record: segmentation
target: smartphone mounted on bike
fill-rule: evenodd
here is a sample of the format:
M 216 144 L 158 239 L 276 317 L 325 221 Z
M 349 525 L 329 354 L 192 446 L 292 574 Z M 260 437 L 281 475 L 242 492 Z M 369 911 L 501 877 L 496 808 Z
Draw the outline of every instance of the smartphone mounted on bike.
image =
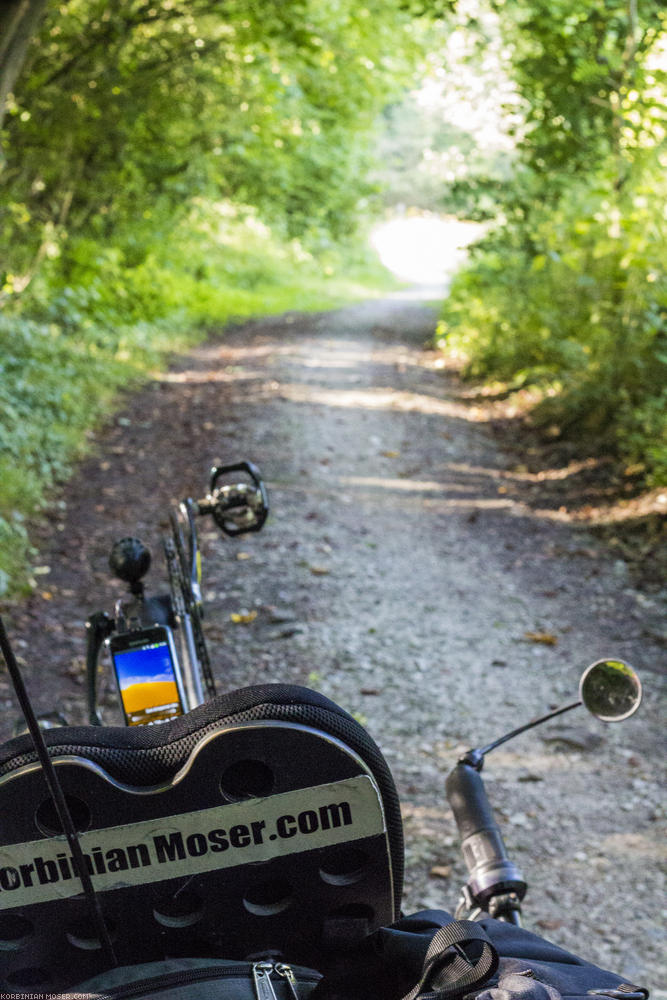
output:
M 163 625 L 156 625 L 151 627 L 113 634 L 105 641 L 109 651 L 125 721 L 128 726 L 151 725 L 167 721 L 187 711 L 187 705 L 182 678 L 171 629 Z
M 269 510 L 266 489 L 256 466 L 247 461 L 213 467 L 211 471 L 209 491 L 200 499 L 185 498 L 170 512 L 169 528 L 162 538 L 169 588 L 168 594 L 145 594 L 144 579 L 151 565 L 150 552 L 140 539 L 129 536 L 120 539 L 112 545 L 109 563 L 113 575 L 128 585 L 129 598 L 116 601 L 114 618 L 102 611 L 92 614 L 86 622 L 87 634 L 86 670 L 88 715 L 90 725 L 103 725 L 97 706 L 98 658 L 104 643 L 110 651 L 126 724 L 134 726 L 160 722 L 188 711 L 216 695 L 216 688 L 202 625 L 201 559 L 196 524 L 198 518 L 210 515 L 224 535 L 233 536 L 259 531 L 265 523 Z M 176 632 L 179 652 L 176 656 L 172 629 Z

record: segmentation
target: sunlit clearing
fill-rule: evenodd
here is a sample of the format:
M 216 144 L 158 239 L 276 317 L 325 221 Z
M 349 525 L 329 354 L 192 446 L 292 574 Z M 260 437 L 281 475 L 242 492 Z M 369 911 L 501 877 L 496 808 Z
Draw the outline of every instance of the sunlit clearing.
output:
M 467 246 L 482 235 L 485 229 L 484 224 L 450 218 L 444 218 L 431 214 L 415 216 L 399 216 L 378 225 L 371 234 L 371 242 L 385 267 L 400 279 L 422 285 L 444 287 L 465 260 Z

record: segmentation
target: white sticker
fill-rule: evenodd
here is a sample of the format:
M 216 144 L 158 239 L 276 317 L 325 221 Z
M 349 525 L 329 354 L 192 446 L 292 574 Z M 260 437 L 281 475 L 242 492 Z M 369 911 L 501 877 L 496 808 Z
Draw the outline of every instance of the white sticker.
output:
M 101 891 L 148 883 L 259 862 L 378 835 L 385 832 L 384 815 L 376 788 L 369 776 L 362 775 L 337 782 L 166 817 L 81 833 L 80 844 L 95 888 Z M 72 896 L 82 891 L 66 838 L 62 836 L 0 847 L 0 910 Z

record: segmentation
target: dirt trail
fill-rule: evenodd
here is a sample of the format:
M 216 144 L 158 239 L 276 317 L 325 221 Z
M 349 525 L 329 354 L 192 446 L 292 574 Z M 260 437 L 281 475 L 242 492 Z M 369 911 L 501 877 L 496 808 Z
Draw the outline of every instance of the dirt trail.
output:
M 169 373 L 139 393 L 95 441 L 95 455 L 80 466 L 42 537 L 40 591 L 9 613 L 36 699 L 44 710 L 61 704 L 75 721 L 82 717 L 83 620 L 88 611 L 113 606 L 106 561 L 111 539 L 137 533 L 159 553 L 158 538 L 170 502 L 201 489 L 212 461 L 249 457 L 260 465 L 270 491 L 273 513 L 262 535 L 224 543 L 208 525 L 203 532 L 208 635 L 221 688 L 278 680 L 309 683 L 361 717 L 388 757 L 404 804 L 408 862 L 406 909 L 454 904 L 463 872 L 443 791 L 445 775 L 462 748 L 479 744 L 575 695 L 580 668 L 608 653 L 626 658 L 645 674 L 645 702 L 641 714 L 620 727 L 605 727 L 579 712 L 497 751 L 487 765 L 490 789 L 505 823 L 509 848 L 529 878 L 528 923 L 542 934 L 655 989 L 661 981 L 664 814 L 660 799 L 659 645 L 655 641 L 658 599 L 635 591 L 624 565 L 598 541 L 531 496 L 529 479 L 499 451 L 482 408 L 467 399 L 424 345 L 434 328 L 435 312 L 408 294 L 317 316 L 290 316 L 244 324 L 181 359 Z M 230 613 L 255 610 L 258 616 L 246 626 L 230 624 Z M 5 692 L 6 725 L 15 710 Z

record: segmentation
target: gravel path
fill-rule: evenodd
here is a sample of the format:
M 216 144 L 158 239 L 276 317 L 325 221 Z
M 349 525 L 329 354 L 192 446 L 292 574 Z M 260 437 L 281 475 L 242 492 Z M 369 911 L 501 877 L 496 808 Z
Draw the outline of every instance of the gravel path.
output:
M 135 532 L 157 549 L 157 531 L 170 502 L 201 489 L 211 462 L 249 457 L 260 466 L 269 487 L 273 512 L 262 535 L 224 542 L 208 525 L 203 532 L 207 631 L 221 688 L 280 679 L 311 684 L 360 717 L 383 749 L 395 776 L 404 806 L 407 849 L 406 909 L 454 905 L 463 876 L 452 819 L 444 798 L 444 779 L 461 749 L 480 744 L 576 695 L 579 673 L 587 663 L 609 654 L 626 658 L 644 674 L 645 700 L 640 714 L 621 726 L 602 726 L 581 710 L 496 751 L 485 770 L 512 855 L 528 877 L 527 925 L 553 940 L 654 989 L 663 976 L 664 810 L 660 795 L 659 649 L 644 625 L 658 616 L 657 600 L 634 590 L 623 564 L 564 517 L 529 503 L 524 474 L 512 468 L 488 429 L 486 411 L 442 370 L 439 356 L 423 348 L 435 325 L 435 310 L 408 293 L 317 316 L 287 316 L 238 326 L 178 362 L 169 374 L 144 389 L 97 439 L 95 456 L 83 463 L 42 542 L 43 576 L 36 596 L 11 610 L 12 627 L 43 708 L 62 700 L 74 720 L 81 715 L 82 611 L 111 605 L 106 556 L 112 538 Z M 231 612 L 257 611 L 251 624 L 230 625 Z M 40 670 L 39 663 L 53 664 L 53 647 L 61 651 L 58 669 Z

